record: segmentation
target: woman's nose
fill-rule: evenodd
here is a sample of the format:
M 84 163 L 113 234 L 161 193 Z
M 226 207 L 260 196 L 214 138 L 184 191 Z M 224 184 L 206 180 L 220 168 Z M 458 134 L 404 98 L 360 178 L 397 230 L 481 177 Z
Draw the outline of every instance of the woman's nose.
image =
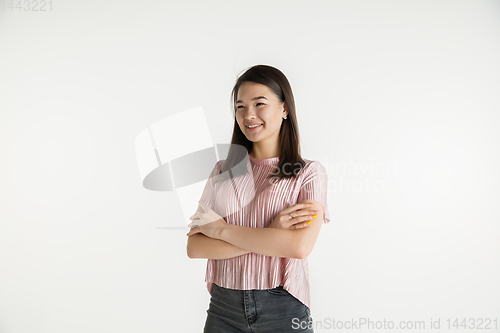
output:
M 253 108 L 249 108 L 245 110 L 245 119 L 254 118 L 255 118 L 256 114 L 254 109 Z

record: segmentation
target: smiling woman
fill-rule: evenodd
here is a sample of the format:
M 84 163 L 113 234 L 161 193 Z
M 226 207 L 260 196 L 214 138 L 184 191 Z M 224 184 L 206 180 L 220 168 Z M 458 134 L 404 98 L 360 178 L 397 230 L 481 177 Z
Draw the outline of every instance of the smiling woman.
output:
M 327 175 L 320 162 L 301 158 L 298 128 L 295 113 L 295 104 L 290 85 L 282 72 L 272 66 L 258 65 L 252 67 L 239 77 L 232 91 L 235 119 L 231 146 L 226 160 L 219 160 L 212 170 L 200 200 L 198 210 L 192 217 L 192 228 L 188 235 L 187 253 L 190 258 L 208 258 L 205 280 L 211 297 L 204 332 L 272 332 L 281 331 L 314 332 L 310 326 L 297 330 L 293 319 L 311 323 L 309 283 L 307 258 L 312 251 L 322 225 L 330 221 L 327 203 Z M 246 168 L 235 168 L 245 157 L 248 161 Z M 235 144 L 245 147 L 246 151 L 232 149 Z

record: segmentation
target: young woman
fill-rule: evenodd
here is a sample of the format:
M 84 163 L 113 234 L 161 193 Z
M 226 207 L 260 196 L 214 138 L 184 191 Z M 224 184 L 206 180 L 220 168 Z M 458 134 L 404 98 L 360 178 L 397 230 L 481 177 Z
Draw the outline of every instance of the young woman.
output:
M 327 204 L 327 175 L 321 163 L 302 158 L 300 154 L 299 134 L 294 99 L 290 85 L 284 74 L 272 66 L 256 65 L 244 72 L 237 80 L 232 92 L 235 121 L 231 143 L 227 159 L 218 161 L 210 175 L 200 200 L 198 210 L 193 216 L 187 244 L 188 258 L 208 258 L 205 282 L 211 296 L 204 333 L 237 332 L 313 332 L 313 324 L 310 312 L 310 300 L 307 256 L 311 253 L 322 224 L 330 221 Z

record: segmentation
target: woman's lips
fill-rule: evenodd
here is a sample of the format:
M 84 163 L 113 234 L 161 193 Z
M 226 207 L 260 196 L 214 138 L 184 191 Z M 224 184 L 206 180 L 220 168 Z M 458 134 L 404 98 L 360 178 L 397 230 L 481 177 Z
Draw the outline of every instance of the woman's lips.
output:
M 247 127 L 248 130 L 250 131 L 254 131 L 260 128 L 261 126 L 262 128 L 262 124 L 253 128 L 251 128 Z

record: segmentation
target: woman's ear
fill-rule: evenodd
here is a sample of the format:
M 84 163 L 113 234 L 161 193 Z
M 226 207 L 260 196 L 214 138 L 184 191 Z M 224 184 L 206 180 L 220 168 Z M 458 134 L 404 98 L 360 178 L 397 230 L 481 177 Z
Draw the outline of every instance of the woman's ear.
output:
M 285 114 L 285 116 L 288 116 L 288 106 L 286 102 L 287 101 L 284 101 L 283 106 Z

